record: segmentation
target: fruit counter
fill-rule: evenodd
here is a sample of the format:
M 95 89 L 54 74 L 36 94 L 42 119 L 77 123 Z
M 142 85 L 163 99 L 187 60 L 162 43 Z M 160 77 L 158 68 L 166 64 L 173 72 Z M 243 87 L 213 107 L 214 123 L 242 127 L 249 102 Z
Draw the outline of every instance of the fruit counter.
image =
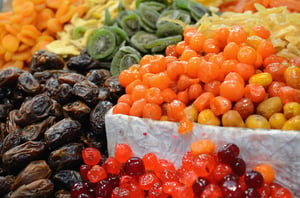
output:
M 13 0 L 11 12 L 0 13 L 1 42 L 0 51 L 0 196 L 7 197 L 189 197 L 299 197 L 300 178 L 296 173 L 299 168 L 300 93 L 300 65 L 299 40 L 300 26 L 296 22 L 300 15 L 293 7 L 298 3 L 291 0 L 283 7 L 276 1 L 235 1 L 213 1 L 209 3 L 198 1 L 92 1 L 66 1 L 61 7 L 56 0 L 31 0 L 23 1 Z M 43 17 L 47 22 L 40 24 L 37 16 Z M 204 7 L 212 5 L 220 7 Z

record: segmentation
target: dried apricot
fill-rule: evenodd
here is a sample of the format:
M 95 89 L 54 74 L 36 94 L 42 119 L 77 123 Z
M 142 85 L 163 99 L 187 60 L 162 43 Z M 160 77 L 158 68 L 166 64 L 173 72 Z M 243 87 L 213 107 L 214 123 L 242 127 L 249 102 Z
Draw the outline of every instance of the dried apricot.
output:
M 231 127 L 245 127 L 245 125 L 244 121 L 238 111 L 234 110 L 231 110 L 227 111 L 227 112 L 223 114 L 222 119 L 222 126 Z
M 266 129 L 270 129 L 271 127 L 268 121 L 265 117 L 262 116 L 257 114 L 255 114 L 248 116 L 248 117 L 245 122 L 247 128 L 255 129 L 260 128 Z
M 275 113 L 278 113 L 282 111 L 283 105 L 281 100 L 280 97 L 272 97 L 263 101 L 257 106 L 256 111 L 259 114 L 263 116 L 268 119 Z

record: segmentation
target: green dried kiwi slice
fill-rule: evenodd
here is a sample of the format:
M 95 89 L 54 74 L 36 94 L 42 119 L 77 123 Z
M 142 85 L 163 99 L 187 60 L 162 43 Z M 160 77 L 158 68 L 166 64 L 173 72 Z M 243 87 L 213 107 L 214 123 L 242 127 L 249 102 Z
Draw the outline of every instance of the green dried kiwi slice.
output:
M 145 50 L 144 45 L 154 40 L 158 39 L 158 37 L 154 34 L 143 31 L 139 31 L 132 36 L 130 41 L 132 45 L 136 48 L 141 52 L 146 53 L 150 51 L 146 49 Z
M 114 20 L 111 19 L 111 16 L 109 11 L 107 7 L 105 10 L 105 11 L 104 25 L 110 26 L 113 25 L 114 21 Z
M 156 29 L 156 23 L 159 17 L 160 17 L 160 13 L 155 10 L 151 9 L 151 8 L 146 6 L 143 4 L 141 4 L 139 8 L 139 14 L 141 19 L 145 24 L 146 25 L 151 28 L 154 29 Z
M 120 48 L 113 58 L 113 61 L 112 59 L 110 70 L 113 76 L 117 76 L 122 71 L 125 66 L 120 64 L 123 57 L 124 56 L 128 54 L 132 54 L 136 55 L 139 59 L 141 58 L 141 54 L 135 49 L 129 46 L 124 46 Z
M 74 28 L 72 32 L 72 39 L 75 40 L 79 39 L 83 37 L 86 31 L 86 28 L 81 26 L 78 26 Z
M 135 4 L 136 2 L 136 7 L 137 9 L 140 5 L 141 4 L 144 2 L 153 2 L 153 0 L 136 0 Z M 155 2 L 161 3 L 167 5 L 168 5 L 172 2 L 169 0 L 156 0 Z
M 162 23 L 171 22 L 166 20 L 166 19 L 177 20 L 183 21 L 182 22 L 187 25 L 191 23 L 191 16 L 188 11 L 182 10 L 178 10 L 179 9 L 175 10 L 168 10 L 163 12 L 160 16 L 157 22 L 157 27 Z
M 118 13 L 115 19 L 118 25 L 118 26 L 122 27 L 122 19 L 129 14 L 128 13 L 126 10 L 125 10 L 118 12 Z
M 178 8 L 184 9 L 188 9 L 188 5 L 189 1 L 185 0 L 173 0 L 173 1 Z
M 195 21 L 197 21 L 203 17 L 206 13 L 211 14 L 210 10 L 206 7 L 199 3 L 195 1 L 190 1 L 188 7 L 188 8 L 190 11 L 191 15 Z
M 156 32 L 156 35 L 160 38 L 172 36 L 177 35 L 182 35 L 184 30 L 182 26 L 176 23 L 171 22 L 168 22 L 164 23 L 160 24 L 159 23 L 158 28 Z
M 175 44 L 182 40 L 182 36 L 180 35 L 175 35 L 177 36 L 172 36 L 164 38 L 161 38 L 148 43 L 149 44 L 147 44 L 143 46 L 147 49 L 151 49 L 151 52 L 154 53 L 159 52 L 166 48 L 168 45 Z
M 140 23 L 139 16 L 134 12 L 130 12 L 128 15 L 122 18 L 121 25 L 122 29 L 126 32 L 128 36 L 131 36 L 136 32 L 140 30 Z
M 124 55 L 121 59 L 119 64 L 120 66 L 120 71 L 119 73 L 124 70 L 127 69 L 134 64 L 138 64 L 140 61 L 141 57 L 135 54 L 128 54 Z
M 139 5 L 144 6 L 145 6 L 152 10 L 154 10 L 158 12 L 159 12 L 163 11 L 166 7 L 166 5 L 162 3 L 153 1 L 148 1 L 150 2 L 144 2 Z
M 116 46 L 116 39 L 114 33 L 107 28 L 102 28 L 99 28 L 93 35 L 89 36 L 87 43 L 87 51 L 90 56 L 94 59 L 96 59 L 98 60 L 106 57 L 110 55 L 114 50 Z
M 120 42 L 118 43 L 122 43 L 124 40 L 128 40 L 128 36 L 126 32 L 117 26 L 113 25 L 115 26 L 110 26 L 111 30 L 118 36 L 116 37 L 119 37 Z

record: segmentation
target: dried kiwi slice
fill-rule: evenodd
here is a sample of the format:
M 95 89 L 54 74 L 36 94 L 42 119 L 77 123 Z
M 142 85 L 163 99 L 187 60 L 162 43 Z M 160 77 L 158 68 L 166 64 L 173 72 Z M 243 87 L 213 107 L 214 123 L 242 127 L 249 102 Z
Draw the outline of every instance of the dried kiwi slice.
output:
M 156 35 L 161 38 L 164 37 L 172 36 L 176 35 L 180 35 L 183 34 L 183 30 L 182 26 L 176 23 L 170 22 L 165 22 L 167 23 L 163 23 L 159 25 L 157 31 L 156 30 Z
M 139 61 L 141 58 L 141 54 L 135 49 L 131 47 L 127 46 L 124 46 L 120 48 L 114 57 L 111 63 L 110 71 L 113 76 L 118 76 L 121 71 L 130 67 L 131 65 L 128 66 L 129 63 L 134 64 L 133 61 L 134 60 L 139 60 L 135 63 L 139 63 Z M 130 55 L 132 56 L 127 56 L 125 55 Z M 126 56 L 125 58 L 123 59 L 124 56 Z
M 74 41 L 75 40 L 79 39 L 83 37 L 86 31 L 86 28 L 81 26 L 78 26 L 74 28 L 72 33 L 72 37 Z
M 157 40 L 150 42 L 143 46 L 147 49 L 151 49 L 152 54 L 153 53 L 156 53 L 161 51 L 165 49 L 168 45 L 175 44 L 182 40 L 182 36 L 180 35 L 175 35 L 177 36 L 172 36 L 164 38 L 157 39 Z
M 190 24 L 191 22 L 191 17 L 188 11 L 180 10 L 176 9 L 178 10 L 168 10 L 163 12 L 160 16 L 157 22 L 157 28 L 160 24 L 165 23 L 170 21 L 164 20 L 164 18 L 166 18 L 171 19 L 178 20 L 182 21 L 185 24 Z
M 115 33 L 118 38 L 118 40 L 121 41 L 117 43 L 119 44 L 121 43 L 125 40 L 128 40 L 128 36 L 126 32 L 117 26 L 110 26 L 111 30 Z
M 138 32 L 132 36 L 130 41 L 132 45 L 140 51 L 147 54 L 148 50 L 144 48 L 144 45 L 148 43 L 157 39 L 159 38 L 155 35 L 144 31 L 140 31 Z
M 184 9 L 188 9 L 188 5 L 189 1 L 183 0 L 173 0 L 175 4 L 178 8 Z
M 153 2 L 153 0 L 136 0 L 136 8 L 138 8 L 139 7 L 141 3 L 146 2 Z M 170 4 L 171 1 L 167 0 L 156 0 L 156 2 L 161 3 L 166 5 Z
M 203 17 L 206 13 L 211 14 L 210 10 L 206 7 L 199 3 L 195 1 L 190 1 L 188 6 L 188 10 L 189 9 L 192 16 L 195 21 L 197 21 Z
M 122 18 L 121 22 L 121 26 L 125 32 L 126 32 L 128 36 L 131 36 L 136 32 L 140 30 L 140 23 L 139 16 L 134 12 L 130 12 L 130 13 Z
M 156 29 L 156 23 L 159 17 L 160 17 L 160 13 L 155 10 L 151 9 L 151 8 L 146 6 L 145 4 L 141 4 L 139 7 L 139 14 L 142 21 L 149 27 L 153 29 Z
M 87 43 L 87 51 L 90 56 L 94 59 L 98 59 L 98 60 L 106 57 L 110 55 L 114 50 L 116 46 L 116 39 L 114 33 L 107 28 L 102 28 L 99 28 L 93 35 L 89 36 Z
M 150 2 L 144 2 L 140 4 L 144 6 L 145 6 L 152 10 L 154 10 L 158 12 L 159 12 L 163 11 L 166 7 L 166 6 L 165 4 L 153 1 L 148 1 Z

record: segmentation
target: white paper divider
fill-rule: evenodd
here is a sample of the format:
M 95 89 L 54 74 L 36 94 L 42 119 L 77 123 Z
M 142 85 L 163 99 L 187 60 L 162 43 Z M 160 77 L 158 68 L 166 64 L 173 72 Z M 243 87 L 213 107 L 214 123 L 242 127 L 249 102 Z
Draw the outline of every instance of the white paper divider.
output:
M 243 128 L 218 127 L 195 124 L 193 132 L 186 135 L 179 135 L 177 131 L 178 127 L 178 123 L 170 122 L 163 122 L 123 115 L 112 115 L 111 109 L 105 116 L 106 131 L 107 133 L 108 151 L 110 156 L 114 156 L 115 145 L 119 143 L 124 143 L 129 144 L 135 155 L 141 157 L 146 153 L 153 152 L 160 158 L 166 159 L 174 163 L 176 167 L 180 167 L 182 157 L 190 148 L 190 144 L 195 141 L 200 139 L 207 138 L 213 141 L 217 146 L 221 146 L 227 143 L 234 143 L 239 146 L 241 157 L 246 161 L 247 169 L 251 169 L 255 165 L 262 163 L 267 163 L 273 166 L 275 172 L 276 182 L 291 190 L 295 198 L 300 196 L 300 132 L 294 131 L 268 130 L 255 130 Z

